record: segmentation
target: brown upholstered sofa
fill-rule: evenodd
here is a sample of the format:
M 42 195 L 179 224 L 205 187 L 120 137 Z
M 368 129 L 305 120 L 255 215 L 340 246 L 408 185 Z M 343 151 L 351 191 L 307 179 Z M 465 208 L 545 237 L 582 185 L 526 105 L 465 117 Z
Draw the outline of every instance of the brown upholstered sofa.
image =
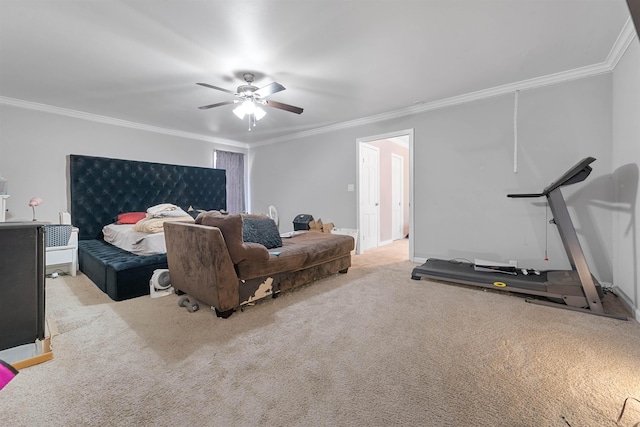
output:
M 172 287 L 188 295 L 180 303 L 195 312 L 198 302 L 214 307 L 218 317 L 229 317 L 235 309 L 270 295 L 275 297 L 278 293 L 337 273 L 346 273 L 351 264 L 351 255 L 355 242 L 351 236 L 314 232 L 296 232 L 291 238 L 281 238 L 282 246 L 268 249 L 263 244 L 243 242 L 243 216 L 238 214 L 223 214 L 217 211 L 201 213 L 194 223 L 173 222 L 164 224 L 168 264 Z

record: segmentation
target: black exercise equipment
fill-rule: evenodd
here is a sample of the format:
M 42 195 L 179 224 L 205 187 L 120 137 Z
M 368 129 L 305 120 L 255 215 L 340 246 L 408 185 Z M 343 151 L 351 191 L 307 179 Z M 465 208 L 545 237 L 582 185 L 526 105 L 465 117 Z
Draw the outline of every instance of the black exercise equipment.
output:
M 589 156 L 579 162 L 547 187 L 541 193 L 525 194 L 507 194 L 511 198 L 531 198 L 546 197 L 553 216 L 552 223 L 556 224 L 571 266 L 572 270 L 557 270 L 541 271 L 511 267 L 497 271 L 460 260 L 448 260 L 429 258 L 423 265 L 415 267 L 412 272 L 412 279 L 418 280 L 426 278 L 525 294 L 545 298 L 550 301 L 527 298 L 527 302 L 553 306 L 626 320 L 625 316 L 608 315 L 604 313 L 601 299 L 604 295 L 602 288 L 596 279 L 591 274 L 561 191 L 561 187 L 584 181 L 592 171 L 590 164 L 597 159 Z

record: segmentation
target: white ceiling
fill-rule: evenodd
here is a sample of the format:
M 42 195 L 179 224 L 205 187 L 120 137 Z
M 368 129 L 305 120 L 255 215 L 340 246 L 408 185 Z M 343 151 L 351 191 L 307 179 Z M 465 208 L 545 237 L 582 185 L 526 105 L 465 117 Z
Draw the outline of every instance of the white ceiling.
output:
M 96 115 L 186 134 L 207 140 L 229 140 L 244 143 L 258 143 L 391 112 L 398 112 L 459 96 L 605 63 L 629 17 L 625 0 L 201 0 L 0 0 L 0 102 L 32 108 L 49 108 L 63 113 Z M 195 85 L 198 81 L 234 90 L 242 81 L 240 77 L 245 70 L 257 73 L 257 87 L 276 81 L 288 88 L 268 99 L 305 108 L 301 115 L 266 107 L 268 115 L 252 131 L 232 113 L 233 105 L 199 111 L 200 106 L 232 99 L 232 95 Z

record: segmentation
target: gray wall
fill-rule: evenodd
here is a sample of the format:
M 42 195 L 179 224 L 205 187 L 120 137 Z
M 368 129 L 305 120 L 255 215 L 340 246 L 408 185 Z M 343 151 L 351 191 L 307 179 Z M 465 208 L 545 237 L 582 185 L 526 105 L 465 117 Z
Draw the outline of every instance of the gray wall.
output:
M 598 159 L 589 180 L 563 191 L 579 228 L 579 234 L 595 275 L 605 282 L 611 282 L 611 268 L 607 255 L 610 251 L 610 212 L 595 212 L 593 219 L 584 209 L 586 202 L 592 197 L 602 198 L 610 188 L 602 177 L 610 174 L 611 130 L 610 74 L 520 93 L 518 113 L 518 173 L 513 173 L 513 96 L 504 96 L 434 113 L 427 118 L 426 134 L 416 132 L 415 162 L 416 214 L 416 257 L 477 258 L 506 261 L 516 259 L 521 265 L 541 269 L 570 268 L 555 226 L 547 226 L 545 199 L 514 200 L 506 197 L 507 193 L 538 192 L 582 158 L 592 156 Z M 543 261 L 546 244 L 549 261 Z
M 206 167 L 212 167 L 213 144 L 206 142 L 166 135 L 53 114 L 0 105 L 0 173 L 9 181 L 8 220 L 32 220 L 32 210 L 27 204 L 32 197 L 37 196 L 43 199 L 43 204 L 35 209 L 38 220 L 58 222 L 58 211 L 69 210 L 67 171 L 67 158 L 69 154 L 76 154 Z
M 521 265 L 538 268 L 567 268 L 568 264 L 555 228 L 548 226 L 548 262 L 544 261 L 545 206 L 532 200 L 509 200 L 506 193 L 539 191 L 585 155 L 597 157 L 592 175 L 584 182 L 563 190 L 593 272 L 602 282 L 615 284 L 625 301 L 638 311 L 640 296 L 638 280 L 638 166 L 640 162 L 640 129 L 637 118 L 640 108 L 640 48 L 636 38 L 613 73 L 521 92 L 519 106 L 519 172 L 513 174 L 513 96 L 503 96 L 438 110 L 259 147 L 247 153 L 252 212 L 265 212 L 271 203 L 279 209 L 282 231 L 292 228 L 291 221 L 297 213 L 310 213 L 343 228 L 356 228 L 356 192 L 347 191 L 347 184 L 356 184 L 356 139 L 413 128 L 415 132 L 414 163 L 414 231 L 415 257 L 483 257 L 500 260 L 518 259 Z M 68 210 L 67 155 L 79 154 L 210 167 L 215 144 L 47 113 L 0 105 L 0 174 L 9 180 L 8 220 L 31 220 L 30 197 L 43 197 L 44 204 L 36 209 L 40 220 L 57 221 L 58 211 Z M 234 147 L 218 146 L 231 151 L 245 151 Z
M 638 271 L 640 262 L 640 220 L 637 215 L 640 211 L 639 190 L 640 138 L 640 44 L 636 38 L 631 44 L 624 56 L 617 66 L 613 77 L 613 140 L 612 171 L 614 190 L 613 204 L 606 200 L 606 207 L 613 211 L 613 282 L 617 290 L 629 305 L 635 308 L 636 319 L 640 320 L 640 284 Z M 602 203 L 597 200 L 598 206 Z
M 519 172 L 513 174 L 513 96 L 501 96 L 453 107 L 260 147 L 250 150 L 250 178 L 253 211 L 264 211 L 270 203 L 279 208 L 282 229 L 291 228 L 290 222 L 297 213 L 311 213 L 336 223 L 338 227 L 356 228 L 356 193 L 347 191 L 347 184 L 356 184 L 356 139 L 411 128 L 415 128 L 414 165 L 414 241 L 416 258 L 439 257 L 485 258 L 505 261 L 516 259 L 524 266 L 542 269 L 570 268 L 557 231 L 549 225 L 548 261 L 544 261 L 546 219 L 544 200 L 510 200 L 505 194 L 515 192 L 538 192 L 582 158 L 592 156 L 598 159 L 594 164 L 594 172 L 586 182 L 564 190 L 593 272 L 602 281 L 611 283 L 611 210 L 587 208 L 590 199 L 606 199 L 612 190 L 611 175 L 612 134 L 611 97 L 612 75 L 607 74 L 522 92 L 519 98 L 518 138 L 519 142 Z

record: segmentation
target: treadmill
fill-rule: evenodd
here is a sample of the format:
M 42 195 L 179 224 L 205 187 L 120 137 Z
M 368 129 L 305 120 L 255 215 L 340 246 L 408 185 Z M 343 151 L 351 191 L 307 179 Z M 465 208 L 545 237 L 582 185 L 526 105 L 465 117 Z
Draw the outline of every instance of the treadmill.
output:
M 547 187 L 541 193 L 507 194 L 508 198 L 531 198 L 546 197 L 553 216 L 552 223 L 556 224 L 571 266 L 571 270 L 555 270 L 541 271 L 511 267 L 488 267 L 458 260 L 447 260 L 430 258 L 422 265 L 415 267 L 412 272 L 412 279 L 417 280 L 424 278 L 475 286 L 541 297 L 546 299 L 528 298 L 526 302 L 558 307 L 626 320 L 625 316 L 609 315 L 605 314 L 601 299 L 605 296 L 601 286 L 591 274 L 561 191 L 561 187 L 584 181 L 592 171 L 590 164 L 597 159 L 588 157 L 579 162 Z

